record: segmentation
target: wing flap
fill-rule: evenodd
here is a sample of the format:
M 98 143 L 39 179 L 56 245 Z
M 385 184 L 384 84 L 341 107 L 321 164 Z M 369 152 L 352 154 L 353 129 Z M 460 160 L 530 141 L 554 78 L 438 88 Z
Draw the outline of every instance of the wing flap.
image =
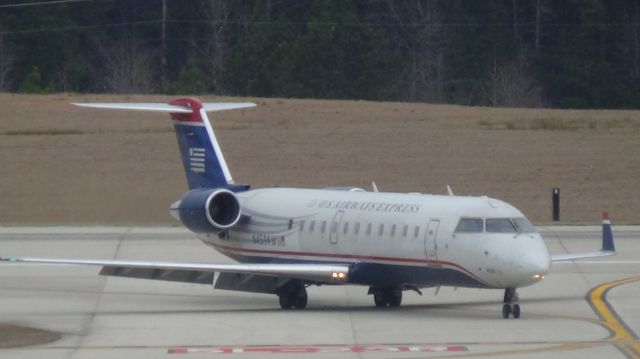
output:
M 136 268 L 117 266 L 103 266 L 99 274 L 106 276 L 110 276 L 130 278 L 159 280 L 177 282 L 204 284 L 213 285 L 214 273 L 210 272 L 191 270 L 156 269 L 146 268 Z
M 220 273 L 215 283 L 214 288 L 217 289 L 260 293 L 277 294 L 277 289 L 286 284 L 291 279 L 287 278 L 264 276 L 239 273 Z

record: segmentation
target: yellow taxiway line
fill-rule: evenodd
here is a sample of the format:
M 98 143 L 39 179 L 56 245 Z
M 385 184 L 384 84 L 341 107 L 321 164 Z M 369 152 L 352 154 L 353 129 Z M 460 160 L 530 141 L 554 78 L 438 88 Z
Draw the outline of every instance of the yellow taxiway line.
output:
M 640 281 L 640 275 L 635 277 L 627 278 L 604 283 L 594 288 L 588 292 L 586 298 L 589 303 L 598 316 L 602 319 L 602 324 L 608 328 L 612 332 L 612 336 L 608 340 L 612 343 L 629 358 L 640 359 L 640 340 L 625 324 L 606 300 L 606 296 L 609 290 L 618 286 L 638 281 Z

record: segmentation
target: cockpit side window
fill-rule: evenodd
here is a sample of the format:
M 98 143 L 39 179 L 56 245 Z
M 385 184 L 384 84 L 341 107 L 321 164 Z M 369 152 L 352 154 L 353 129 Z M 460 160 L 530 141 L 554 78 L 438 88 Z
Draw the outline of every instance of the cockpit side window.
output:
M 519 233 L 532 233 L 536 232 L 536 231 L 532 224 L 525 218 L 514 218 L 512 219 Z
M 461 219 L 455 230 L 456 232 L 473 233 L 479 233 L 483 231 L 483 220 L 479 218 L 461 218 Z
M 486 228 L 487 232 L 496 233 L 516 233 L 517 229 L 511 221 L 510 219 L 506 218 L 497 218 L 493 219 L 486 219 Z

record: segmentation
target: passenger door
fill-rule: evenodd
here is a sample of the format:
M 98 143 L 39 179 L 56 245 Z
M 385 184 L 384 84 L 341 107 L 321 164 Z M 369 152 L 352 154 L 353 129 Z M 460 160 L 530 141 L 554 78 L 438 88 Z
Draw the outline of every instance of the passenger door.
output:
M 330 243 L 333 244 L 337 244 L 339 235 L 340 227 L 341 222 L 344 215 L 344 211 L 341 210 L 336 213 L 333 218 L 330 228 Z
M 440 221 L 439 219 L 433 219 L 435 220 L 430 220 L 428 224 L 427 229 L 425 236 L 425 250 L 427 259 L 430 265 L 437 260 L 437 238 Z

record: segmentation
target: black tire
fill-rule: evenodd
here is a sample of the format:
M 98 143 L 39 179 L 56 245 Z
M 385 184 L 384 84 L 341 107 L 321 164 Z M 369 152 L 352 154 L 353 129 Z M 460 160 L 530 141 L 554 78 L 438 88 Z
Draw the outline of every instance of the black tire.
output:
M 281 309 L 285 310 L 289 310 L 293 308 L 294 304 L 294 302 L 292 296 L 287 293 L 283 293 L 279 295 L 279 302 Z
M 295 309 L 301 310 L 306 308 L 308 301 L 308 296 L 305 288 L 304 287 L 300 289 L 299 293 L 294 294 L 292 297 L 294 304 Z
M 513 318 L 517 319 L 520 318 L 520 306 L 518 304 L 514 304 L 513 307 Z
M 510 314 L 511 314 L 511 306 L 508 304 L 504 304 L 502 310 L 502 315 L 504 319 L 508 319 Z
M 387 301 L 389 306 L 392 307 L 398 307 L 401 305 L 402 299 L 402 290 L 400 289 L 389 289 L 387 295 Z
M 386 296 L 385 296 L 383 291 L 378 289 L 374 291 L 373 297 L 374 295 L 374 302 L 377 308 L 378 307 L 386 307 L 388 303 L 387 304 Z

